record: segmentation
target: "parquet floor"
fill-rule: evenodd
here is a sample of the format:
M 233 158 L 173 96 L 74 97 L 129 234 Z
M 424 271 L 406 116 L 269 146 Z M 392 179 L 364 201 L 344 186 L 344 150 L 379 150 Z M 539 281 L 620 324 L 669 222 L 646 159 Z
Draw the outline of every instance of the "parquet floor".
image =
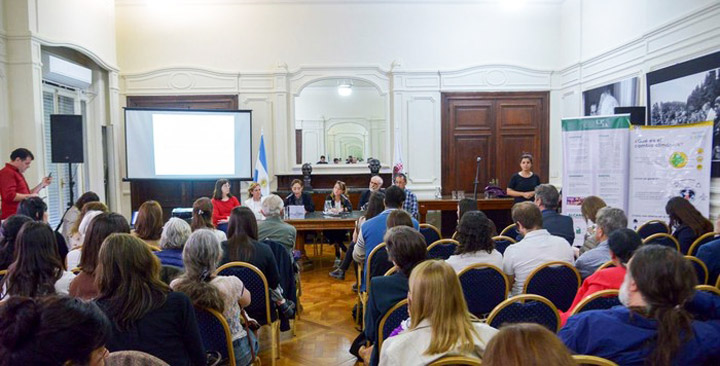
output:
M 351 288 L 354 282 L 355 273 L 352 267 L 346 275 L 345 281 L 339 281 L 328 276 L 334 262 L 334 252 L 330 246 L 324 245 L 323 257 L 312 257 L 314 267 L 301 273 L 302 293 L 300 300 L 303 307 L 303 312 L 296 324 L 296 335 L 292 336 L 291 331 L 281 333 L 281 358 L 275 361 L 277 366 L 350 366 L 355 364 L 355 359 L 348 351 L 353 340 L 359 333 L 354 327 L 351 310 L 356 301 L 356 297 Z M 263 366 L 271 366 L 271 342 L 269 328 L 264 326 L 260 332 L 260 358 Z M 312 255 L 312 247 L 308 245 L 308 254 Z

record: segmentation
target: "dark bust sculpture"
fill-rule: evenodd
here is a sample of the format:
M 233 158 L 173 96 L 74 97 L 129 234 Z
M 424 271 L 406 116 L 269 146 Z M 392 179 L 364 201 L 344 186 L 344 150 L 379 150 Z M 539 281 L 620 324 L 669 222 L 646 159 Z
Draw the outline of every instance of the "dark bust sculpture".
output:
M 302 169 L 304 188 L 308 190 L 312 189 L 311 183 L 311 179 L 312 167 L 310 163 L 304 163 L 301 169 Z
M 375 176 L 379 175 L 379 172 L 381 167 L 381 163 L 378 159 L 370 158 L 368 162 L 368 168 L 370 169 L 371 175 L 371 176 Z

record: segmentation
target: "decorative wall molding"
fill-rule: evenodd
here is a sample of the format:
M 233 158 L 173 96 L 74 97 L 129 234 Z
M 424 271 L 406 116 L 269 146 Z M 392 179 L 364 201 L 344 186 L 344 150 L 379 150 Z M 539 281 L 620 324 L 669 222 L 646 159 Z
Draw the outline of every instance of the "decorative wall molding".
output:
M 549 90 L 552 85 L 552 76 L 553 72 L 549 70 L 540 70 L 511 65 L 504 65 L 495 64 L 491 65 L 485 65 L 452 71 L 440 71 L 440 91 L 506 91 L 521 90 L 525 91 L 544 90 Z
M 178 67 L 137 74 L 121 74 L 124 84 L 124 93 L 130 95 L 163 94 L 237 94 L 239 90 L 239 74 L 233 73 L 216 72 L 204 69 L 188 67 Z
M 278 4 L 297 5 L 305 5 L 314 4 L 318 5 L 329 4 L 337 4 L 341 5 L 356 4 L 399 4 L 403 5 L 422 4 L 438 4 L 443 5 L 450 4 L 461 5 L 465 4 L 470 5 L 485 4 L 489 4 L 493 5 L 497 4 L 498 0 L 175 0 L 173 4 L 180 5 L 262 5 L 269 4 L 274 5 Z M 147 0 L 115 0 L 116 6 L 147 6 Z M 534 5 L 547 5 L 556 6 L 561 4 L 566 0 L 526 0 Z
M 388 95 L 390 88 L 390 81 L 389 72 L 377 66 L 302 66 L 298 70 L 288 73 L 289 92 L 294 96 L 298 96 L 304 87 L 310 84 L 321 80 L 342 78 L 363 80 L 371 84 L 376 87 L 381 96 Z
M 40 46 L 57 47 L 63 47 L 72 49 L 85 55 L 102 68 L 108 71 L 112 71 L 116 72 L 119 70 L 118 66 L 104 59 L 94 52 L 84 46 L 73 43 L 54 40 L 32 34 L 6 34 L 4 37 L 0 33 L 0 40 L 4 38 L 8 41 L 30 41 L 38 43 Z

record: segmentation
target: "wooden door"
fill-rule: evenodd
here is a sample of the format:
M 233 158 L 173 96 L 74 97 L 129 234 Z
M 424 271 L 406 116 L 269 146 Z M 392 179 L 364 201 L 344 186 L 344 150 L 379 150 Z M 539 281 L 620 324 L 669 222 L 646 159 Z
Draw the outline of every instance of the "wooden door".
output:
M 516 93 L 443 93 L 442 98 L 443 107 L 442 122 L 442 194 L 448 194 L 452 191 L 463 190 L 468 197 L 472 194 L 476 167 L 476 157 L 481 157 L 478 192 L 482 192 L 491 179 L 497 178 L 500 186 L 505 190 L 511 176 L 519 170 L 519 156 L 526 151 L 534 156 L 534 172 L 538 174 L 543 182 L 548 182 L 548 151 L 549 113 L 548 102 L 549 92 L 518 92 Z

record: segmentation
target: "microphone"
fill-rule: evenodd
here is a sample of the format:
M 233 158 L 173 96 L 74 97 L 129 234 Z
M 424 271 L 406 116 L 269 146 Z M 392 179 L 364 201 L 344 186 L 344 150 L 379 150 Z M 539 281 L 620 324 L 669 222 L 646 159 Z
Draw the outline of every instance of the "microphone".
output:
M 479 155 L 476 160 L 478 163 L 482 160 L 482 159 Z
M 482 159 L 480 156 L 477 156 L 476 161 L 477 165 L 476 166 L 476 172 L 474 184 L 474 189 L 473 198 L 476 202 L 477 200 L 477 190 L 479 182 L 478 178 L 479 176 L 480 163 Z

